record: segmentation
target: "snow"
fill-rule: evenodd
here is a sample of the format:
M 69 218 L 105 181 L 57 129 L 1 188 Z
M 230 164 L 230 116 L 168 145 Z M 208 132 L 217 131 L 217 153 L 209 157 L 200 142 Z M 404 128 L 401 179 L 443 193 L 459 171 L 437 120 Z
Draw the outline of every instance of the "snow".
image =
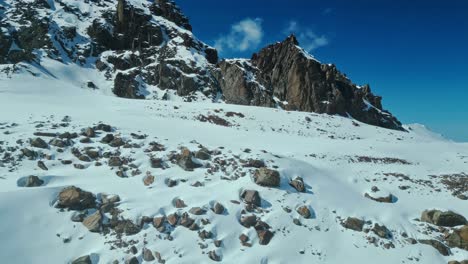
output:
M 39 121 L 45 121 L 46 127 L 58 122 L 66 115 L 71 117 L 71 126 L 57 131 L 77 131 L 100 121 L 111 124 L 126 138 L 132 132 L 149 135 L 142 144 L 155 140 L 167 146 L 167 152 L 157 154 L 161 157 L 182 145 L 196 151 L 199 142 L 209 149 L 219 149 L 226 157 L 257 158 L 265 160 L 268 166 L 277 165 L 282 178 L 280 188 L 268 188 L 257 186 L 248 175 L 232 181 L 222 180 L 218 174 L 208 176 L 204 168 L 188 173 L 173 165 L 167 170 L 151 169 L 147 156 L 142 149 L 121 149 L 123 156 L 133 157 L 142 172 L 149 171 L 157 178 L 150 189 L 142 184 L 143 175 L 122 179 L 106 166 L 96 167 L 92 165 L 82 171 L 63 165 L 55 159 L 45 162 L 49 168 L 48 172 L 37 169 L 35 161 L 22 160 L 17 171 L 8 172 L 7 167 L 0 167 L 0 236 L 4 242 L 0 248 L 0 258 L 18 263 L 64 263 L 82 255 L 89 254 L 100 263 L 110 263 L 115 259 L 124 260 L 128 255 L 124 249 L 109 250 L 108 237 L 88 232 L 83 225 L 69 221 L 72 212 L 59 212 L 53 205 L 57 193 L 66 186 L 74 185 L 95 193 L 117 194 L 123 199 L 119 208 L 124 209 L 124 216 L 135 221 L 142 216 L 159 216 L 177 211 L 171 204 L 175 197 L 181 197 L 189 206 L 208 206 L 217 200 L 227 207 L 227 214 L 219 216 L 209 211 L 206 216 L 212 223 L 204 227 L 224 242 L 222 248 L 215 248 L 210 240 L 201 242 L 197 233 L 178 226 L 172 234 L 173 241 L 158 238 L 156 229 L 149 225 L 131 238 L 139 241 L 137 248 L 142 249 L 144 233 L 148 248 L 159 251 L 168 263 L 210 263 L 206 253 L 215 249 L 226 263 L 345 263 L 352 259 L 366 259 L 381 263 L 445 263 L 449 260 L 468 258 L 467 251 L 452 248 L 453 256 L 445 258 L 428 245 L 408 245 L 401 237 L 402 231 L 417 239 L 432 236 L 422 234 L 415 220 L 424 209 L 441 208 L 467 215 L 466 202 L 455 198 L 445 188 L 440 192 L 411 183 L 400 183 L 411 185 L 416 191 L 403 191 L 398 188 L 399 182 L 382 181 L 383 173 L 402 173 L 414 179 L 428 180 L 428 176 L 468 171 L 468 161 L 460 157 L 468 156 L 468 144 L 452 142 L 436 136 L 419 125 L 407 132 L 392 131 L 360 123 L 355 127 L 352 120 L 342 117 L 222 104 L 135 100 L 120 99 L 100 91 L 82 89 L 82 80 L 91 80 L 99 86 L 105 85 L 105 80 L 85 68 L 47 62 L 42 66 L 54 74 L 42 74 L 37 78 L 22 73 L 0 83 L 0 123 L 19 125 L 1 130 L 0 140 L 12 147 L 18 139 L 30 139 Z M 259 216 L 273 228 L 275 235 L 269 245 L 260 246 L 254 229 L 243 228 L 237 221 L 243 206 L 228 201 L 238 199 L 242 189 L 254 189 L 260 192 L 266 211 Z M 387 225 L 394 235 L 394 250 L 368 244 L 364 233 L 343 229 L 336 216 L 345 218 L 351 215 Z M 394 194 L 399 200 L 393 204 L 381 204 L 362 197 L 373 185 L 378 185 L 382 192 Z M 389 157 L 407 160 L 412 164 L 355 163 L 349 160 L 355 156 Z M 28 175 L 37 175 L 46 179 L 46 185 L 38 188 L 18 187 L 17 181 Z M 198 121 L 196 117 L 201 114 L 222 116 L 232 123 L 233 127 L 224 127 Z M 313 210 L 313 219 L 299 219 L 304 226 L 295 226 L 291 219 L 299 216 L 293 209 L 305 204 Z M 288 178 L 303 177 L 307 187 L 307 193 L 297 193 L 288 184 Z M 164 185 L 165 178 L 189 180 L 173 188 Z M 240 245 L 238 237 L 241 233 L 247 234 L 253 246 L 249 248 Z M 229 111 L 242 113 L 246 116 L 228 118 L 223 115 Z M 204 182 L 205 186 L 196 188 L 189 185 L 196 181 Z M 285 205 L 294 211 L 289 215 L 282 210 Z M 203 250 L 198 247 L 199 242 L 206 243 L 208 248 Z M 61 158 L 76 159 L 69 152 Z M 43 150 L 56 156 L 63 155 L 51 150 Z M 253 150 L 250 154 L 242 151 L 247 148 Z

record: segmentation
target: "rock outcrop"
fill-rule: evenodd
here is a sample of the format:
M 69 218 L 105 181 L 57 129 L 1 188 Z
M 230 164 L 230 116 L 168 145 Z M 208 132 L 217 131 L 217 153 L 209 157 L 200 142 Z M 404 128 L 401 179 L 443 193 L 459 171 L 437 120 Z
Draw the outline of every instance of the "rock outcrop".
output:
M 295 35 L 291 35 L 286 40 L 268 46 L 252 56 L 251 60 L 224 60 L 219 63 L 220 73 L 216 75 L 225 99 L 229 103 L 270 107 L 278 106 L 288 110 L 293 110 L 350 116 L 362 122 L 391 129 L 403 130 L 400 122 L 388 112 L 382 109 L 381 97 L 373 95 L 368 85 L 361 87 L 354 84 L 333 65 L 320 63 L 300 47 Z

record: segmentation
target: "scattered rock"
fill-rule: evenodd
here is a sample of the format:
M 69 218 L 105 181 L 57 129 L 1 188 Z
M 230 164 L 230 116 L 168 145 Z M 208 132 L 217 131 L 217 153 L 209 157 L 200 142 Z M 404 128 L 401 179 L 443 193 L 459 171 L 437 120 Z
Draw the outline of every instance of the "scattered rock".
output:
M 175 226 L 177 225 L 179 218 L 179 216 L 176 213 L 168 215 L 167 220 L 170 225 Z
M 204 149 L 202 149 L 198 151 L 195 154 L 195 158 L 202 160 L 209 160 L 211 157 L 211 155 L 210 155 L 208 150 Z
M 115 231 L 120 234 L 124 234 L 128 236 L 133 235 L 139 233 L 141 229 L 140 226 L 136 225 L 136 224 L 129 220 L 120 220 L 114 228 Z
M 468 224 L 466 218 L 461 215 L 458 214 L 451 211 L 445 211 L 445 212 L 438 210 L 426 210 L 422 213 L 421 217 L 421 221 L 433 224 L 439 226 L 451 227 Z
M 115 138 L 108 144 L 112 147 L 120 147 L 124 145 L 125 145 L 125 141 L 121 138 L 119 137 L 117 138 L 117 137 Z
M 143 182 L 145 186 L 149 186 L 153 184 L 155 179 L 155 177 L 153 176 L 154 175 L 148 174 L 144 177 Z
M 250 216 L 241 216 L 240 222 L 244 227 L 249 228 L 255 226 L 257 223 L 257 216 L 253 215 L 248 215 Z
M 278 171 L 269 169 L 264 167 L 257 170 L 254 175 L 254 179 L 256 184 L 267 187 L 279 187 L 280 185 L 280 175 Z
M 96 135 L 94 129 L 90 127 L 89 127 L 85 129 L 84 134 L 86 137 L 91 138 L 95 137 Z
M 166 217 L 164 216 L 160 216 L 162 217 L 155 217 L 153 220 L 153 226 L 158 229 L 159 228 L 163 226 L 166 220 Z
M 108 134 L 102 138 L 101 142 L 107 144 L 108 144 L 114 140 L 114 135 L 112 134 Z
M 164 161 L 160 158 L 152 158 L 150 159 L 151 167 L 154 168 L 165 168 L 164 163 Z
M 262 160 L 253 159 L 249 159 L 245 165 L 244 163 L 244 167 L 257 168 L 261 168 L 265 167 L 265 162 Z

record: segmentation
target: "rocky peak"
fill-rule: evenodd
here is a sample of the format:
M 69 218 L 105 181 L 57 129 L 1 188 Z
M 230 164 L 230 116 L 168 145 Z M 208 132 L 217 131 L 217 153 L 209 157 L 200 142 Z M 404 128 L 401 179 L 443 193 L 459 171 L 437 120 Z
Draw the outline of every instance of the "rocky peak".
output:
M 182 13 L 180 9 L 174 2 L 175 1 L 167 0 L 156 0 L 152 6 L 151 5 L 151 10 L 155 15 L 163 17 L 181 27 L 187 30 L 192 31 L 192 27 L 189 22 L 189 19 Z
M 220 63 L 221 75 L 219 82 L 224 95 L 227 102 L 242 103 L 248 105 L 277 106 L 287 110 L 293 110 L 350 116 L 362 122 L 387 128 L 402 130 L 401 123 L 388 112 L 382 109 L 381 97 L 373 95 L 368 85 L 361 87 L 354 84 L 332 64 L 322 64 L 300 47 L 295 35 L 291 35 L 283 41 L 267 46 L 252 56 L 251 60 L 243 61 L 241 67 L 239 61 L 231 60 L 226 60 Z M 243 100 L 238 99 L 241 95 L 245 95 Z

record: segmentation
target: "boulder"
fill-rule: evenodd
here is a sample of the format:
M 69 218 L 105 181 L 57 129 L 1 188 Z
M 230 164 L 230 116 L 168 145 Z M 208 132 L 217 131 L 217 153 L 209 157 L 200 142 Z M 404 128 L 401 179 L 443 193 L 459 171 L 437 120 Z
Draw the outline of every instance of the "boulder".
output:
M 271 231 L 267 230 L 260 230 L 256 232 L 258 233 L 257 234 L 259 239 L 259 244 L 262 245 L 268 245 L 271 240 L 273 237 L 273 233 Z
M 279 187 L 280 185 L 280 175 L 278 171 L 269 169 L 264 167 L 259 169 L 255 172 L 254 177 L 255 183 L 261 186 L 270 187 Z
M 261 205 L 261 199 L 258 191 L 254 190 L 244 190 L 241 195 L 241 197 L 244 201 L 247 204 L 251 204 L 260 207 Z
M 373 227 L 372 230 L 375 234 L 381 238 L 382 238 L 386 239 L 391 237 L 391 233 L 386 226 L 382 225 L 380 225 L 376 223 Z
M 198 151 L 195 154 L 195 158 L 202 160 L 208 160 L 212 157 L 211 156 L 207 150 L 206 149 L 202 149 Z
M 365 197 L 374 201 L 382 203 L 393 203 L 397 200 L 395 196 L 391 194 L 387 195 L 389 196 L 378 197 L 374 197 L 370 195 L 367 193 L 365 193 Z
M 214 261 L 218 262 L 221 261 L 221 257 L 218 255 L 217 255 L 216 251 L 212 250 L 214 251 L 210 251 L 208 254 L 209 258 Z
M 92 138 L 96 136 L 96 134 L 93 128 L 89 127 L 85 129 L 83 134 L 87 137 Z
M 307 219 L 311 217 L 312 215 L 310 210 L 309 207 L 304 205 L 305 206 L 300 206 L 296 211 L 303 217 Z
M 143 248 L 143 252 L 142 253 L 144 262 L 145 261 L 150 262 L 154 260 L 155 260 L 155 258 L 152 252 L 150 252 L 152 251 L 146 248 Z
M 189 211 L 191 214 L 196 215 L 202 215 L 206 213 L 206 210 L 203 209 L 199 207 L 192 207 Z
M 217 202 L 216 202 L 213 207 L 212 210 L 215 214 L 223 214 L 225 210 L 225 207 L 221 204 Z
M 187 207 L 187 206 L 183 200 L 178 198 L 174 199 L 173 203 L 174 207 L 178 208 L 182 208 Z
M 452 227 L 457 226 L 464 225 L 468 224 L 467 219 L 463 216 L 454 212 L 450 211 L 430 210 L 424 210 L 421 216 L 421 221 L 433 224 L 439 226 Z
M 38 137 L 36 138 L 32 139 L 30 143 L 32 147 L 40 148 L 45 149 L 47 149 L 49 146 L 44 140 Z
M 253 215 L 249 215 L 247 216 L 241 216 L 240 222 L 243 227 L 249 228 L 255 226 L 257 223 L 257 216 Z
M 118 223 L 114 226 L 114 230 L 119 234 L 124 234 L 128 236 L 137 234 L 138 233 L 141 231 L 141 227 L 138 225 L 127 219 L 123 220 L 121 220 L 117 222 Z
M 349 229 L 360 232 L 363 231 L 363 227 L 365 223 L 364 221 L 358 218 L 350 217 L 348 217 L 343 223 L 342 221 L 342 226 L 348 229 Z
M 164 216 L 160 216 L 162 217 L 155 217 L 153 220 L 153 225 L 155 228 L 159 228 L 163 226 L 166 221 L 166 217 Z
M 58 196 L 58 200 L 56 206 L 58 208 L 66 208 L 70 210 L 82 210 L 86 209 L 95 208 L 96 206 L 95 196 L 91 193 L 83 190 L 74 186 L 73 186 L 62 189 Z
M 290 181 L 289 184 L 291 186 L 297 190 L 299 192 L 305 192 L 305 187 L 303 179 L 300 177 L 296 177 L 296 178 Z
M 44 184 L 44 181 L 42 180 L 37 176 L 28 176 L 26 179 L 26 181 L 24 187 L 38 187 Z
M 71 264 L 92 264 L 91 257 L 89 255 L 85 255 L 85 256 L 80 257 L 71 262 Z

